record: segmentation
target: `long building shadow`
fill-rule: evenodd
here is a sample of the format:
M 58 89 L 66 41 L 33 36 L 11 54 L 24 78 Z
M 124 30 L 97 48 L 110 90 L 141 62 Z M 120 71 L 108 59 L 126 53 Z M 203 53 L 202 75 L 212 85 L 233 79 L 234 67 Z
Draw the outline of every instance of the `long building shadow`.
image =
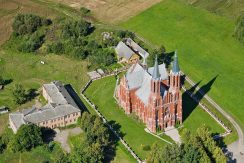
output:
M 83 103 L 78 95 L 75 91 L 70 84 L 68 84 L 64 86 L 68 92 L 74 100 L 78 107 L 83 111 L 88 111 L 89 112 L 87 108 L 84 103 Z
M 197 87 L 200 83 L 202 81 L 200 81 L 192 87 L 184 92 L 182 95 L 182 99 L 183 117 L 183 121 L 186 120 L 196 107 L 198 106 L 199 102 L 197 102 L 191 98 L 193 98 L 196 97 L 198 101 L 202 101 L 201 100 L 204 96 L 205 95 L 211 90 L 211 88 L 218 76 L 218 75 L 216 76 L 206 84 L 202 86 L 199 90 L 195 92 L 195 91 Z M 190 96 L 191 94 L 192 96 L 192 97 Z

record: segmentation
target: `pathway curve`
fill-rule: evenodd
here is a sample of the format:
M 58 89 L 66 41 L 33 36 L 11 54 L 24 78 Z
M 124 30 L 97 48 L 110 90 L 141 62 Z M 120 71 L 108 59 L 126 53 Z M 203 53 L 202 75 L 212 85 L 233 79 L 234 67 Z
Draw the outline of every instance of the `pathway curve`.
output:
M 236 130 L 238 134 L 239 139 L 235 142 L 230 145 L 228 145 L 227 149 L 231 152 L 233 153 L 233 159 L 236 159 L 236 161 L 241 163 L 244 162 L 244 135 L 242 130 L 238 123 L 226 112 L 225 112 L 223 108 L 222 108 L 207 95 L 205 95 L 203 94 L 206 94 L 202 91 L 201 91 L 199 87 L 197 85 L 196 90 L 198 90 L 201 95 L 203 95 L 206 100 L 210 103 L 224 116 L 230 121 Z M 195 84 L 190 78 L 186 76 L 185 79 L 191 86 L 194 86 Z

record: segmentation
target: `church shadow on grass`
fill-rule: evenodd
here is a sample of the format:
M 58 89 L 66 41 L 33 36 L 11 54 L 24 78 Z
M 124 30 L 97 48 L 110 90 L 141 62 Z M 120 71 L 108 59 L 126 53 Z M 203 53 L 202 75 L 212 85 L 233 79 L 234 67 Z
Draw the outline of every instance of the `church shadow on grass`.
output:
M 195 91 L 197 87 L 201 82 L 201 80 L 192 87 L 186 91 L 182 94 L 182 101 L 183 117 L 183 121 L 187 119 L 196 107 L 198 106 L 199 102 L 195 102 L 190 96 L 187 92 L 189 92 L 193 95 L 196 96 L 199 101 L 201 101 L 201 100 L 204 96 L 205 95 L 211 90 L 211 88 L 218 76 L 219 75 L 217 75 L 206 84 L 201 87 L 200 89 L 195 92 Z M 184 83 L 184 79 L 182 82 Z

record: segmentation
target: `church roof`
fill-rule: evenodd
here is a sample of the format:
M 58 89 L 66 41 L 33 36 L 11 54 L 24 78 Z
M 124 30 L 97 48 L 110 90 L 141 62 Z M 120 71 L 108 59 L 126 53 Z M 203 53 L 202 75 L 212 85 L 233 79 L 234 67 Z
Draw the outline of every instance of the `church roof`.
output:
M 146 70 L 139 63 L 135 63 L 137 64 L 132 65 L 129 69 L 125 75 L 125 77 L 127 81 L 128 87 L 130 90 L 135 88 L 139 88 L 138 89 L 135 93 L 144 104 L 147 104 L 150 94 L 150 88 L 151 80 L 153 76 L 153 73 L 154 67 L 151 67 Z M 158 65 L 158 75 L 161 76 L 160 80 L 164 80 L 168 79 L 168 75 L 167 71 L 165 67 L 165 64 L 160 64 L 162 65 Z M 166 88 L 162 85 L 160 89 L 162 97 L 164 97 L 165 93 L 166 92 L 167 92 Z

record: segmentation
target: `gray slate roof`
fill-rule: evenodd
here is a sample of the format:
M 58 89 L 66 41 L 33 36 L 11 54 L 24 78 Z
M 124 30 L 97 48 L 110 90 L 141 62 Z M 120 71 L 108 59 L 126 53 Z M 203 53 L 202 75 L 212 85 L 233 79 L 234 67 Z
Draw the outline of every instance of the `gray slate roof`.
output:
M 24 118 L 26 122 L 27 121 L 33 123 L 38 123 L 40 122 L 49 120 L 58 118 L 59 117 L 63 117 L 63 116 L 77 112 L 81 111 L 80 110 L 69 104 L 65 104 L 63 105 L 58 105 L 54 108 L 44 109 L 36 109 L 36 111 L 34 113 L 26 115 Z M 47 105 L 46 107 L 48 107 Z
M 55 81 L 48 84 L 44 84 L 43 87 L 44 87 L 51 98 L 52 102 L 49 101 L 49 103 L 42 107 L 38 109 L 34 107 L 26 109 L 24 109 L 21 111 L 9 114 L 9 117 L 16 127 L 17 129 L 23 124 L 30 123 L 34 123 L 36 124 L 40 122 L 49 120 L 64 116 L 72 113 L 79 112 L 80 112 L 80 110 L 73 99 L 68 92 L 62 83 L 58 81 Z
M 135 42 L 130 38 L 126 38 L 126 42 L 125 40 L 126 45 L 130 46 L 133 50 L 139 54 L 142 58 L 147 58 L 149 55 L 149 53 L 147 52 Z
M 61 104 L 70 104 L 74 106 L 74 107 L 78 107 L 77 106 L 73 99 L 67 91 L 66 89 L 60 81 L 55 81 L 53 82 L 52 82 L 48 84 L 44 84 L 43 86 L 46 90 L 49 96 L 51 97 L 52 103 Z
M 23 124 L 27 124 L 26 123 L 23 118 L 24 118 L 24 117 L 23 113 L 17 112 L 9 114 L 9 117 L 15 126 L 18 131 L 19 127 Z
M 120 41 L 118 45 L 116 46 L 115 50 L 119 57 L 120 58 L 126 58 L 127 60 L 130 59 L 133 54 L 135 54 L 124 42 Z
M 138 62 L 130 67 L 125 75 L 126 80 L 129 88 L 130 89 L 138 88 L 136 92 L 136 95 L 141 99 L 143 103 L 147 105 L 150 94 L 150 88 L 153 71 L 154 67 L 151 67 L 147 69 L 144 69 Z M 168 79 L 168 73 L 165 67 L 165 64 L 162 64 L 158 66 L 159 70 L 160 78 L 162 80 Z M 162 98 L 163 97 L 166 95 L 167 91 L 167 90 L 162 84 L 160 89 L 161 93 Z

